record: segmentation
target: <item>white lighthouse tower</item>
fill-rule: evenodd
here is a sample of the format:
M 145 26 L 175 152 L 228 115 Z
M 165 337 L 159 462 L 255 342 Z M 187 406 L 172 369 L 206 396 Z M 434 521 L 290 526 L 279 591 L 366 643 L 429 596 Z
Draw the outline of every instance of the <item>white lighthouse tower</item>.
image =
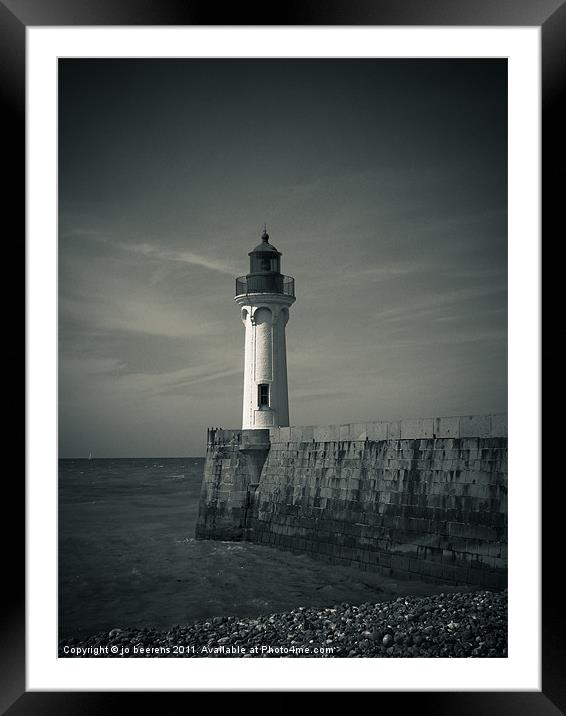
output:
M 280 274 L 280 258 L 282 254 L 269 242 L 269 236 L 265 227 L 262 236 L 262 242 L 250 252 L 250 273 L 236 279 L 236 300 L 241 310 L 241 318 L 245 328 L 245 357 L 244 364 L 243 429 L 263 429 L 273 426 L 289 426 L 289 416 L 285 332 L 289 314 L 289 308 L 295 301 L 293 278 Z

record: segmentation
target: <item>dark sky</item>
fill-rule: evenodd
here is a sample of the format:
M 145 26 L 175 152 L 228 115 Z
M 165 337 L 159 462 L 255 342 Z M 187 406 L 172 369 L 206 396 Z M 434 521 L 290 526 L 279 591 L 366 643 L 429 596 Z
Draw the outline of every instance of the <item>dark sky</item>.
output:
M 274 245 L 283 253 L 283 272 L 295 277 L 297 298 L 287 329 L 291 424 L 307 425 L 507 411 L 507 69 L 505 60 L 131 60 L 68 60 L 59 62 L 59 319 L 60 345 L 59 366 L 60 456 L 172 456 L 205 454 L 206 426 L 240 427 L 243 380 L 243 328 L 234 299 L 234 277 L 248 272 L 248 252 L 257 244 L 265 221 Z

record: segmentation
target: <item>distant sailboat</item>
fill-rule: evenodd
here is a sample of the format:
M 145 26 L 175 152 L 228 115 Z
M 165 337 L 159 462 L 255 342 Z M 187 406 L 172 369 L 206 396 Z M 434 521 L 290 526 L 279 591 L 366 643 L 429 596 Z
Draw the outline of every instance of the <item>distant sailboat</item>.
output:
M 89 452 L 88 460 L 92 460 L 92 452 Z

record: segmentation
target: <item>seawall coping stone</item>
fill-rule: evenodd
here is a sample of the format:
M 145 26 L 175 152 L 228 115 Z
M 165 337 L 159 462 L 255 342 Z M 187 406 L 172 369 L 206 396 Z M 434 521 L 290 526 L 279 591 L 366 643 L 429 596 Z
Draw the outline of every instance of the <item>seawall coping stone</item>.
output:
M 443 439 L 507 437 L 507 414 L 494 414 L 492 415 L 479 415 L 410 419 L 399 421 L 373 421 L 335 425 L 293 426 L 289 428 L 270 428 L 271 442 L 287 442 L 291 441 L 302 442 L 314 440 L 316 442 L 353 442 L 427 439 L 432 438 Z
M 292 442 L 296 443 L 313 441 L 322 443 L 333 442 L 353 442 L 410 440 L 423 439 L 496 438 L 507 437 L 508 427 L 507 414 L 495 414 L 491 415 L 478 415 L 411 419 L 399 421 L 375 421 L 334 425 L 313 425 L 307 426 L 273 427 L 268 429 L 270 443 L 283 443 Z M 219 429 L 215 430 L 214 444 L 231 444 L 238 441 L 243 433 L 241 429 Z

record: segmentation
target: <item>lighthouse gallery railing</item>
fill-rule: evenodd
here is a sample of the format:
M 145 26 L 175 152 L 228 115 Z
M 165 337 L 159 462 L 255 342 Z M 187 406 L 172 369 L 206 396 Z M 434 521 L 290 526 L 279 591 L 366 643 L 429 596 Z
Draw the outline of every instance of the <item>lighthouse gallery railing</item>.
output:
M 294 286 L 294 277 L 277 274 L 275 275 L 266 275 L 244 276 L 236 278 L 236 295 L 255 293 L 278 293 L 295 297 Z

